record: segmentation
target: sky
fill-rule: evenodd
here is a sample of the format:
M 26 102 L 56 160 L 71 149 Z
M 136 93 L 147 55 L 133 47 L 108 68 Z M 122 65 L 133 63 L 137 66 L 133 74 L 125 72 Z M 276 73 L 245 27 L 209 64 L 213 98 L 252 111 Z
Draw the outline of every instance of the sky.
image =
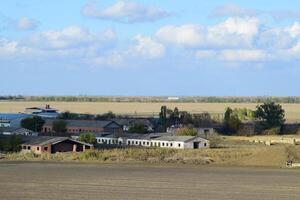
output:
M 183 1 L 179 0 L 70 0 L 0 0 L 0 95 L 58 95 L 157 96 L 300 96 L 300 0 L 283 1 L 265 0 L 187 0 Z

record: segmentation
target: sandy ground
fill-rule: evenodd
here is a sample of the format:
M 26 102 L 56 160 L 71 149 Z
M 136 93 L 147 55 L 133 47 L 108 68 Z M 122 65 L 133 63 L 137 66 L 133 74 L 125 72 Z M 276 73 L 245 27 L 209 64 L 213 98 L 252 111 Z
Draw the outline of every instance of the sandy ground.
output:
M 299 186 L 300 175 L 299 170 L 278 169 L 266 168 L 243 168 L 209 167 L 196 167 L 179 165 L 175 166 L 167 166 L 145 165 L 98 164 L 50 163 L 14 162 L 0 162 L 0 200 L 28 199 L 112 199 L 183 199 L 187 200 L 192 199 L 224 199 L 237 200 L 270 199 L 274 200 L 279 199 L 300 199 L 300 184 Z

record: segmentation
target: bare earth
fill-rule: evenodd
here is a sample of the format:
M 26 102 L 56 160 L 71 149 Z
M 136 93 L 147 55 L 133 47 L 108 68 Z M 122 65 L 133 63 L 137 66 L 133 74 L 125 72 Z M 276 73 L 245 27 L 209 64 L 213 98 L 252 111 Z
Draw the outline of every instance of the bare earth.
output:
M 274 200 L 279 199 L 300 199 L 300 174 L 298 170 L 258 168 L 195 167 L 178 165 L 176 166 L 165 166 L 134 164 L 130 165 L 110 164 L 44 163 L 20 162 L 0 162 L 0 200 L 29 199 L 81 199 L 123 199 L 183 199 L 187 200 L 192 199 L 227 199 L 234 200 L 247 199 L 251 200 L 256 199 L 270 199 Z
M 233 108 L 244 108 L 255 109 L 257 104 L 251 103 L 140 103 L 136 102 L 130 103 L 99 102 L 18 102 L 0 101 L 0 112 L 24 112 L 26 107 L 41 106 L 48 104 L 55 108 L 59 109 L 59 111 L 68 111 L 80 113 L 100 114 L 106 112 L 111 111 L 118 114 L 137 114 L 150 115 L 157 114 L 160 110 L 161 105 L 165 105 L 172 109 L 177 107 L 181 110 L 188 111 L 193 113 L 206 112 L 219 114 L 220 113 L 224 113 L 225 108 L 229 106 Z M 286 119 L 290 121 L 300 121 L 300 104 L 282 104 L 282 105 L 286 112 Z

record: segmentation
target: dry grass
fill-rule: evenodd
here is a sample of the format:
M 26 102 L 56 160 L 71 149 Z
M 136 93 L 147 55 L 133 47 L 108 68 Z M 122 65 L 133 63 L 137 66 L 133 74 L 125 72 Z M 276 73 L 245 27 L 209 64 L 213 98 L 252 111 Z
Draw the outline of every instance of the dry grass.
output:
M 111 111 L 115 113 L 122 114 L 132 114 L 136 113 L 141 114 L 146 114 L 150 115 L 154 113 L 159 113 L 161 105 L 165 105 L 172 109 L 177 107 L 181 110 L 183 110 L 195 113 L 201 112 L 218 113 L 224 113 L 225 108 L 229 106 L 233 108 L 244 108 L 254 109 L 257 104 L 245 103 L 139 103 L 135 102 L 131 103 L 124 103 L 102 102 L 12 102 L 2 101 L 0 104 L 0 112 L 23 112 L 26 107 L 38 106 L 42 106 L 48 103 L 52 106 L 62 111 L 68 111 L 80 113 L 84 113 L 99 114 Z M 300 104 L 282 104 L 286 112 L 286 118 L 290 121 L 300 121 Z
M 89 151 L 82 153 L 66 153 L 48 154 L 36 155 L 32 153 L 18 153 L 4 154 L 0 157 L 4 160 L 38 161 L 44 160 L 53 161 L 85 161 L 115 163 L 130 162 L 163 163 L 185 164 L 202 165 L 231 166 L 253 166 L 276 167 L 284 167 L 288 159 L 292 159 L 296 162 L 300 162 L 300 146 L 282 145 L 269 146 L 245 144 L 243 145 L 235 145 L 225 148 L 206 149 L 194 150 L 184 150 L 162 149 L 138 148 L 116 149 L 93 151 Z

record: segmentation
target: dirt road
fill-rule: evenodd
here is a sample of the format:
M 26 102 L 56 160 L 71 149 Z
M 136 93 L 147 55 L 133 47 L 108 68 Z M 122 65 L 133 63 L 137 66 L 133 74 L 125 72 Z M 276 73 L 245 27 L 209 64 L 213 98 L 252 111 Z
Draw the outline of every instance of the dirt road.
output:
M 199 167 L 179 166 L 129 165 L 115 164 L 117 165 L 103 164 L 82 164 L 40 163 L 22 163 L 0 162 L 0 200 L 31 199 L 73 199 L 108 199 L 112 200 L 117 199 L 182 199 L 186 200 L 195 199 L 231 199 L 235 200 L 247 199 L 251 200 L 256 199 L 270 199 L 274 200 L 279 199 L 300 199 L 300 171 L 296 170 L 256 168 L 233 168 Z

